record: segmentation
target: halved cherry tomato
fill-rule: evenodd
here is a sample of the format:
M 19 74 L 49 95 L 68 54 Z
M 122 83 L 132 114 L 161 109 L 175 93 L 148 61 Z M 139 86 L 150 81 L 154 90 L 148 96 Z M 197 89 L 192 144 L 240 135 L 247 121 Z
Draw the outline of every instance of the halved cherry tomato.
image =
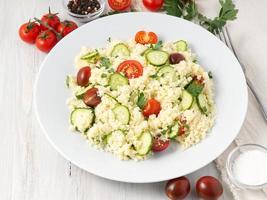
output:
M 169 146 L 170 142 L 169 140 L 163 140 L 158 138 L 154 138 L 152 145 L 152 150 L 155 152 L 159 152 L 164 150 Z
M 57 26 L 57 32 L 61 34 L 62 37 L 64 37 L 68 34 L 79 27 L 77 25 L 75 22 L 67 20 L 66 20 L 62 22 Z
M 129 79 L 136 78 L 143 75 L 143 66 L 138 61 L 134 60 L 127 60 L 123 62 L 118 66 L 117 71 L 117 72 L 121 72 Z
M 148 117 L 153 114 L 158 115 L 161 109 L 161 105 L 160 104 L 157 100 L 152 98 L 153 99 L 149 99 L 143 109 L 143 115 L 146 117 Z
M 56 29 L 59 24 L 60 24 L 60 20 L 58 16 L 56 15 L 59 13 L 51 13 L 50 7 L 49 9 L 49 13 L 46 14 L 42 16 L 41 21 L 45 24 L 46 24 L 55 29 Z M 47 30 L 49 28 L 45 27 L 47 26 L 41 25 L 41 29 L 43 30 Z
M 108 3 L 109 5 L 113 10 L 120 11 L 126 10 L 130 5 L 131 4 L 131 0 L 108 0 Z
M 90 89 L 85 93 L 83 97 L 83 101 L 86 105 L 92 107 L 96 107 L 100 102 L 101 104 L 101 97 L 99 97 L 97 93 L 98 93 L 98 89 L 96 88 L 92 88 Z
M 27 22 L 29 23 L 25 23 L 20 26 L 19 31 L 19 35 L 21 39 L 25 42 L 32 44 L 34 44 L 36 39 L 40 32 L 40 27 L 37 23 L 33 22 Z
M 89 83 L 89 79 L 91 75 L 91 68 L 88 66 L 84 67 L 83 67 L 78 71 L 77 76 L 77 84 L 80 86 L 87 86 Z
M 38 36 L 36 40 L 36 47 L 40 50 L 47 53 L 56 45 L 57 41 L 57 37 L 55 33 L 49 30 L 42 32 L 38 35 Z
M 144 44 L 156 44 L 158 42 L 158 38 L 156 34 L 153 32 L 140 31 L 138 32 L 137 32 L 135 36 L 135 40 L 137 43 Z

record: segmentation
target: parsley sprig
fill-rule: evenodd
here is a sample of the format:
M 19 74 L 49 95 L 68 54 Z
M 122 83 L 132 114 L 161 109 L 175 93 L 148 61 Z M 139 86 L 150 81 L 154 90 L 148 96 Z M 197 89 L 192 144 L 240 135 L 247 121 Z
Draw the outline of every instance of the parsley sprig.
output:
M 218 16 L 212 19 L 209 18 L 199 12 L 197 5 L 194 0 L 185 1 L 179 0 L 165 0 L 164 6 L 164 10 L 168 13 L 167 14 L 183 18 L 191 21 L 195 21 L 208 30 L 213 33 L 217 33 L 226 25 L 227 21 L 231 21 L 235 19 L 238 12 L 238 11 L 233 3 L 232 0 L 219 0 L 219 2 L 221 6 Z

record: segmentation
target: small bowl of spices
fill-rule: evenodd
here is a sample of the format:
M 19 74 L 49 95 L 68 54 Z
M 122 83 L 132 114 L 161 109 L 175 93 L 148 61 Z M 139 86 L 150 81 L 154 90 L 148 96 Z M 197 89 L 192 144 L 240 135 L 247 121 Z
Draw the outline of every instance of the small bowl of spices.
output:
M 226 169 L 229 177 L 233 184 L 239 188 L 244 189 L 262 189 L 267 187 L 267 148 L 263 146 L 255 144 L 246 144 L 237 147 L 229 154 L 226 165 Z
M 105 8 L 105 1 L 103 0 L 63 0 L 63 7 L 66 13 L 72 17 L 73 18 L 82 23 L 85 23 L 97 18 L 98 17 L 102 14 Z

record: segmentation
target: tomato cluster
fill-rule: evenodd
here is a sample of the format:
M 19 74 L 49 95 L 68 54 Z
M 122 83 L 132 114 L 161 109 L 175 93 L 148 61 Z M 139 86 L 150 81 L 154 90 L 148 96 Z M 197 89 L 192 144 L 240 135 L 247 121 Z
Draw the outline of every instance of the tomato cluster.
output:
M 48 53 L 56 44 L 62 37 L 64 37 L 71 32 L 77 28 L 78 28 L 77 24 L 75 22 L 64 20 L 66 21 L 60 21 L 59 16 L 58 18 L 57 13 L 51 13 L 50 8 L 48 13 L 42 16 L 41 20 L 35 18 L 35 22 L 30 21 L 21 25 L 19 29 L 19 35 L 22 40 L 27 43 L 31 44 L 35 44 L 38 49 L 44 52 Z

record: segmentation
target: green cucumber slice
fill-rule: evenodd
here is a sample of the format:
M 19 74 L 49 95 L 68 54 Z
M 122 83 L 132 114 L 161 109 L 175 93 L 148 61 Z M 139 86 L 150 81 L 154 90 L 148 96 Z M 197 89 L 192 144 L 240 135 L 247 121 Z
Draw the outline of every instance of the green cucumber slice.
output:
M 92 51 L 94 52 L 90 52 L 84 55 L 79 59 L 84 60 L 85 60 L 90 63 L 97 63 L 95 62 L 99 59 L 99 55 L 98 51 Z
M 109 79 L 109 83 L 111 90 L 116 90 L 120 87 L 124 85 L 128 85 L 128 79 L 121 74 L 119 73 L 115 73 L 111 75 Z
M 186 51 L 188 48 L 187 42 L 183 40 L 180 40 L 174 43 L 177 51 Z
M 70 119 L 72 125 L 79 131 L 83 133 L 87 131 L 92 125 L 94 121 L 95 115 L 93 110 L 89 108 L 76 108 L 71 112 Z
M 199 94 L 197 97 L 197 104 L 201 112 L 206 115 L 210 112 L 210 108 L 206 95 L 202 94 Z
M 121 147 L 123 144 L 125 140 L 125 135 L 123 131 L 119 130 L 118 130 L 116 131 L 115 131 L 111 133 L 108 136 L 107 134 L 106 141 L 107 145 L 109 145 L 111 147 Z
M 168 135 L 168 136 L 170 139 L 174 139 L 178 134 L 179 130 L 180 127 L 178 122 L 177 122 L 171 127 L 170 132 Z
M 112 51 L 111 54 L 112 57 L 121 56 L 129 56 L 130 54 L 130 52 L 128 48 L 125 44 L 121 43 L 120 43 L 118 44 L 117 44 L 114 46 Z
M 169 58 L 169 54 L 167 52 L 159 50 L 151 50 L 151 51 L 147 53 L 146 58 L 150 64 L 158 66 L 163 65 L 167 62 Z
M 152 136 L 149 132 L 145 132 L 138 138 L 138 142 L 136 146 L 135 144 L 135 148 L 139 155 L 144 155 L 148 154 L 151 149 L 152 143 Z
M 174 68 L 169 66 L 164 66 L 166 67 L 161 67 L 157 74 L 158 77 L 167 77 L 171 79 L 174 79 L 175 77 L 175 70 Z
M 182 98 L 181 105 L 183 110 L 187 110 L 188 109 L 192 106 L 194 98 L 193 97 L 190 93 L 185 90 L 182 92 Z
M 112 109 L 113 112 L 115 116 L 115 119 L 122 123 L 122 124 L 127 125 L 129 123 L 130 119 L 130 114 L 129 110 L 126 106 L 120 105 L 116 105 L 118 106 L 114 106 L 116 107 Z

